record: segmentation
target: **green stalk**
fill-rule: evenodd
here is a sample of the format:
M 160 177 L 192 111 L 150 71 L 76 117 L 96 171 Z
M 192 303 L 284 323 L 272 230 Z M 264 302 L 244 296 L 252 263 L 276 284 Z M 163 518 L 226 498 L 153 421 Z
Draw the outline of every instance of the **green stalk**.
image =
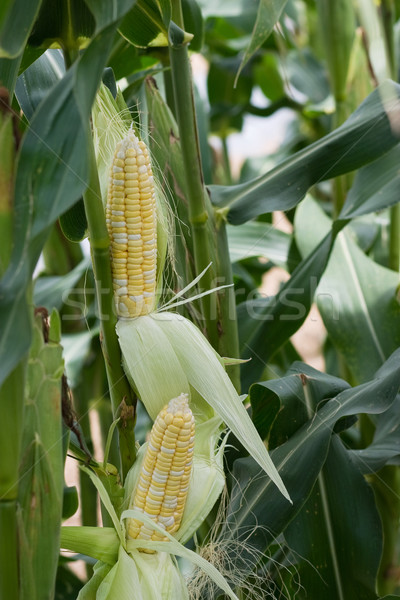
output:
M 70 272 L 83 258 L 83 254 L 80 245 L 74 242 L 71 242 L 64 236 L 57 221 L 53 227 L 43 249 L 43 257 L 46 269 L 50 275 L 64 275 Z
M 231 170 L 230 165 L 229 155 L 227 141 L 227 137 L 224 135 L 221 139 L 222 142 L 223 160 L 225 179 L 225 185 L 232 185 L 233 183 Z
M 0 470 L 0 599 L 19 600 L 19 590 L 17 528 L 17 507 L 19 468 L 23 421 L 25 370 L 25 361 L 22 361 L 3 383 L 0 392 L 0 420 L 1 424 L 0 441 L 0 450 L 2 458 Z
M 390 268 L 397 272 L 399 271 L 400 267 L 400 203 L 391 208 L 390 214 L 389 245 L 389 264 Z
M 320 0 L 317 4 L 318 15 L 323 36 L 323 42 L 332 92 L 335 98 L 336 110 L 332 129 L 339 127 L 346 119 L 348 115 L 347 96 L 347 80 L 349 64 L 355 33 L 355 20 L 352 0 Z M 340 176 L 333 181 L 333 191 L 334 217 L 338 216 L 343 206 L 349 185 L 347 176 Z
M 19 470 L 23 424 L 26 359 L 23 359 L 4 382 L 0 389 L 0 462 L 0 599 L 18 600 L 19 596 L 18 540 L 17 507 Z M 0 277 L 7 270 L 12 250 L 13 194 L 14 169 L 17 141 L 14 137 L 12 112 L 4 101 L 0 107 L 0 269 Z
M 6 600 L 19 600 L 18 565 L 17 556 L 18 556 L 17 533 L 16 508 L 16 500 L 4 501 L 0 500 L 0 598 Z
M 391 75 L 395 81 L 397 78 L 397 66 L 395 46 L 394 36 L 395 14 L 395 8 L 393 0 L 382 0 L 381 5 L 381 11 L 383 27 L 386 42 L 387 54 Z M 390 213 L 389 248 L 389 265 L 394 271 L 398 272 L 400 268 L 400 205 L 398 204 L 391 208 Z
M 79 417 L 79 423 L 87 446 L 91 454 L 93 454 L 93 446 L 90 426 L 89 411 L 89 402 L 91 398 L 95 398 L 102 395 L 104 376 L 104 363 L 100 353 L 96 351 L 94 362 L 88 366 L 83 367 L 80 383 L 73 391 L 76 410 Z M 79 469 L 80 492 L 79 497 L 81 510 L 82 526 L 97 526 L 97 492 L 86 473 Z M 93 573 L 93 568 L 91 564 L 86 564 L 86 573 L 89 579 Z
M 163 80 L 164 84 L 166 101 L 171 111 L 176 119 L 176 114 L 173 85 L 171 74 L 169 55 L 168 53 L 163 53 L 162 57 L 163 71 Z
M 121 354 L 115 328 L 117 321 L 114 304 L 112 277 L 109 253 L 110 242 L 106 226 L 93 145 L 91 141 L 88 150 L 90 169 L 89 184 L 83 196 L 88 226 L 101 326 L 101 342 L 105 362 L 114 419 L 122 417 L 118 426 L 122 476 L 124 478 L 136 457 L 134 430 L 135 418 L 135 398 L 123 371 L 121 364 Z
M 196 275 L 205 269 L 212 261 L 211 240 L 209 224 L 210 212 L 206 205 L 196 119 L 190 65 L 187 45 L 174 45 L 170 44 L 170 56 L 177 122 L 179 128 L 186 184 L 186 189 L 189 211 L 189 221 L 193 237 L 193 241 Z M 213 347 L 218 348 L 218 333 L 215 319 L 212 314 L 212 299 L 208 296 L 204 296 L 201 303 L 206 332 Z M 214 263 L 207 271 L 202 279 L 202 286 L 208 290 L 214 286 L 215 276 L 216 276 Z
M 169 51 L 170 55 L 171 73 L 174 91 L 174 101 L 179 132 L 185 176 L 189 218 L 193 242 L 193 250 L 196 276 L 212 262 L 212 266 L 208 269 L 202 280 L 202 287 L 208 290 L 218 285 L 232 284 L 232 273 L 225 227 L 223 221 L 224 217 L 216 224 L 215 215 L 204 184 L 197 126 L 191 71 L 187 43 L 176 43 L 170 39 Z M 239 352 L 234 293 L 223 290 L 221 292 L 204 297 L 201 303 L 206 333 L 211 344 L 223 356 L 239 357 Z M 174 21 L 183 29 L 183 21 L 180 0 L 172 3 Z M 228 369 L 235 385 L 239 389 L 239 372 L 238 367 Z
M 220 291 L 217 297 L 219 302 L 219 323 L 220 337 L 218 349 L 221 356 L 230 357 L 239 357 L 239 343 L 237 321 L 235 291 L 233 286 Z M 233 279 L 232 268 L 229 251 L 225 220 L 221 219 L 217 227 L 218 273 L 223 275 L 224 281 L 221 283 L 232 283 Z M 239 365 L 231 365 L 226 367 L 227 373 L 239 394 L 241 390 L 240 375 L 240 369 Z

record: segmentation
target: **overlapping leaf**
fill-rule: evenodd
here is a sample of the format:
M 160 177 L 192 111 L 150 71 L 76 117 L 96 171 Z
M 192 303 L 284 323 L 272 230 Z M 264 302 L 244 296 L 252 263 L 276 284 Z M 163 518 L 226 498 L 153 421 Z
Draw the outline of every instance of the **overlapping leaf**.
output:
M 15 243 L 9 268 L 0 285 L 0 327 L 2 334 L 0 349 L 2 360 L 0 372 L 1 383 L 29 347 L 30 331 L 27 306 L 25 296 L 27 287 L 41 250 L 53 222 L 80 198 L 85 188 L 88 176 L 88 166 L 87 149 L 90 138 L 89 118 L 92 104 L 119 21 L 132 5 L 133 0 L 124 0 L 116 6 L 104 1 L 88 3 L 96 19 L 96 35 L 82 56 L 43 100 L 33 117 L 22 143 L 15 188 Z
M 229 208 L 228 221 L 237 225 L 264 213 L 293 208 L 305 195 L 308 189 L 315 183 L 329 179 L 358 168 L 380 157 L 396 145 L 399 140 L 399 131 L 396 125 L 400 111 L 399 102 L 400 86 L 392 82 L 386 82 L 370 94 L 350 118 L 340 127 L 323 138 L 297 153 L 261 177 L 242 184 L 228 187 L 224 186 L 210 186 L 211 198 L 215 205 Z
M 340 419 L 361 413 L 378 414 L 388 410 L 394 400 L 400 384 L 399 349 L 390 357 L 372 380 L 355 388 L 345 389 L 315 412 L 313 407 L 318 407 L 322 398 L 306 396 L 304 400 L 304 409 L 308 414 L 308 418 L 291 436 L 287 441 L 270 453 L 291 495 L 294 505 L 290 505 L 274 488 L 271 481 L 261 473 L 255 462 L 249 458 L 237 460 L 234 464 L 234 483 L 228 508 L 226 522 L 223 526 L 219 539 L 229 549 L 231 543 L 233 568 L 250 570 L 257 552 L 264 553 L 269 544 L 283 531 L 303 506 L 313 487 L 328 453 L 333 427 Z M 275 392 L 283 400 L 285 396 L 290 397 L 282 379 L 281 390 L 277 387 Z M 254 385 L 251 391 L 251 396 L 256 392 L 258 386 Z M 355 572 L 360 573 L 362 566 L 361 561 Z M 237 543 L 241 543 L 241 552 L 237 553 Z M 371 552 L 375 555 L 375 549 L 371 547 Z M 247 552 L 246 545 L 252 546 Z M 345 544 L 349 534 L 347 529 Z M 368 535 L 368 528 L 363 534 Z M 292 400 L 296 403 L 296 395 Z M 301 403 L 301 397 L 297 401 Z
M 357 382 L 366 381 L 370 376 L 400 344 L 400 308 L 396 295 L 398 277 L 396 273 L 379 265 L 363 253 L 348 233 L 344 231 L 338 236 L 327 267 L 316 292 L 317 303 L 325 324 L 332 340 L 345 357 L 347 365 Z M 310 197 L 299 208 L 296 215 L 296 239 L 303 256 L 307 255 L 311 248 L 330 227 L 330 220 Z

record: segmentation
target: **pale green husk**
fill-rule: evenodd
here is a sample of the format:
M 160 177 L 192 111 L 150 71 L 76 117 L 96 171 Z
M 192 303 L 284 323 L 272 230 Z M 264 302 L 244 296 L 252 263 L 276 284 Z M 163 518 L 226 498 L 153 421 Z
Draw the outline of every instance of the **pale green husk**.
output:
M 197 423 L 210 419 L 210 407 L 230 429 L 276 485 L 283 495 L 290 501 L 288 493 L 258 433 L 215 351 L 194 324 L 180 315 L 168 312 L 154 313 L 134 319 L 120 319 L 116 325 L 126 374 L 137 391 L 151 417 L 154 419 L 163 406 L 171 399 L 182 393 L 190 393 L 191 407 Z M 191 394 L 193 389 L 198 393 Z
M 80 467 L 89 474 L 99 493 L 102 502 L 109 513 L 114 524 L 115 530 L 108 528 L 98 528 L 66 527 L 62 528 L 62 548 L 84 553 L 90 556 L 103 558 L 96 564 L 93 576 L 80 592 L 78 600 L 139 600 L 188 600 L 187 586 L 179 570 L 174 555 L 183 557 L 202 569 L 232 600 L 239 600 L 217 569 L 196 553 L 186 548 L 176 539 L 139 511 L 131 509 L 124 511 L 119 519 L 103 484 L 95 473 L 85 467 Z M 144 540 L 126 540 L 124 522 L 128 518 L 138 518 L 168 537 L 167 542 L 155 542 Z M 213 441 L 208 444 L 200 431 L 199 453 L 205 457 L 210 447 L 213 455 Z M 189 524 L 193 527 L 199 526 L 194 522 L 198 515 L 188 515 L 185 529 L 189 533 Z M 129 486 L 135 486 L 134 475 L 139 471 L 136 465 L 131 471 Z M 142 553 L 139 549 L 144 547 L 156 550 L 155 554 Z M 190 511 L 195 510 L 195 501 L 193 497 Z M 216 485 L 214 480 L 209 488 L 213 494 L 212 487 Z M 221 491 L 217 489 L 218 496 Z

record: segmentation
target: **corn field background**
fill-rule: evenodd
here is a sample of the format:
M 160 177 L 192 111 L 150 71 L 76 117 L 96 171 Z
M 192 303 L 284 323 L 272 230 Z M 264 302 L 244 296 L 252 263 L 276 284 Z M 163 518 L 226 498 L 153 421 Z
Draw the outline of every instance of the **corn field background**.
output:
M 388 600 L 400 597 L 400 348 L 399 270 L 400 266 L 400 1 L 385 0 L 1 0 L 0 17 L 0 600 L 162 600 L 205 599 Z M 136 131 L 149 148 L 157 194 L 164 198 L 157 229 L 157 308 L 126 323 L 115 310 L 110 242 L 105 213 L 106 191 L 115 142 Z M 164 542 L 143 543 L 125 538 L 125 521 L 138 518 L 131 497 L 152 423 L 163 404 L 186 392 L 196 423 L 195 454 L 207 473 L 209 488 L 193 475 L 188 488 L 195 516 Z M 292 337 L 317 307 L 325 334 L 320 353 L 321 371 L 309 365 Z M 232 145 L 252 116 L 254 136 L 243 149 L 244 160 L 239 166 Z M 275 295 L 264 295 L 262 285 L 277 266 L 286 273 Z M 66 458 L 79 466 L 79 486 L 65 485 Z M 191 71 L 199 61 L 206 74 L 205 86 Z M 81 525 L 68 525 L 79 509 Z M 284 135 L 272 145 L 277 124 Z

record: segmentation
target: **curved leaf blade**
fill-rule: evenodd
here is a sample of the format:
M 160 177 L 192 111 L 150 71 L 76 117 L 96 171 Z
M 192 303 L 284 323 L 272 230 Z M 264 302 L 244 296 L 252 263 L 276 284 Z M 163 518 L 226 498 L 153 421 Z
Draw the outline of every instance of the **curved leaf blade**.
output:
M 260 0 L 257 13 L 256 21 L 253 30 L 250 42 L 246 50 L 239 68 L 235 81 L 235 86 L 243 68 L 253 55 L 268 38 L 272 32 L 275 25 L 278 22 L 287 3 L 287 0 Z
M 0 33 L 0 57 L 5 58 L 15 58 L 22 52 L 39 11 L 41 4 L 41 0 L 15 0 L 9 4 L 7 14 L 2 14 L 2 27 Z M 16 23 L 19 27 L 14 27 Z M 3 13 L 4 8 L 0 11 Z
M 360 106 L 343 125 L 320 140 L 297 153 L 264 175 L 249 182 L 234 186 L 209 186 L 213 204 L 222 207 L 229 207 L 228 220 L 233 224 L 237 225 L 264 213 L 293 208 L 305 195 L 308 189 L 314 184 L 357 169 L 388 152 L 399 140 L 399 130 L 396 126 L 400 110 L 398 99 L 400 95 L 400 85 L 388 81 L 372 92 Z
M 316 291 L 317 304 L 331 339 L 343 355 L 356 381 L 361 382 L 368 380 L 370 373 L 376 371 L 390 354 L 400 345 L 400 307 L 397 297 L 398 275 L 393 271 L 379 265 L 363 253 L 345 230 L 339 234 L 331 254 L 328 265 Z M 295 227 L 298 246 L 304 257 L 310 250 L 310 246 L 317 242 L 316 237 L 322 236 L 330 228 L 330 220 L 311 198 L 307 198 L 296 212 Z
M 260 378 L 267 363 L 274 354 L 303 323 L 310 309 L 316 288 L 326 266 L 337 232 L 333 228 L 306 259 L 302 261 L 294 271 L 291 277 L 282 287 L 275 297 L 260 298 L 245 302 L 239 305 L 237 310 L 241 348 L 241 357 L 250 361 L 242 365 L 242 379 L 243 389 L 248 389 L 249 385 Z
M 234 567 L 250 569 L 258 552 L 264 552 L 268 546 L 287 526 L 303 506 L 313 487 L 326 458 L 334 425 L 341 418 L 361 413 L 374 414 L 383 413 L 392 405 L 400 385 L 400 350 L 396 350 L 371 381 L 354 388 L 346 389 L 327 402 L 315 413 L 308 404 L 309 418 L 288 440 L 270 453 L 291 496 L 294 505 L 289 504 L 274 487 L 270 479 L 264 476 L 254 461 L 250 458 L 237 460 L 234 464 L 234 483 L 227 511 L 226 520 L 218 540 L 228 548 L 233 543 L 233 552 L 231 557 Z M 249 543 L 252 548 L 249 553 L 245 551 L 245 545 L 241 544 L 241 553 L 237 553 L 237 543 L 242 541 Z M 318 406 L 318 401 L 323 398 L 314 398 L 314 405 Z M 253 386 L 250 393 L 251 397 L 257 386 Z M 286 392 L 283 386 L 281 393 Z
M 21 146 L 16 179 L 14 210 L 15 214 L 14 233 L 16 241 L 8 270 L 0 283 L 0 329 L 2 333 L 0 344 L 1 365 L 0 370 L 0 384 L 28 350 L 31 336 L 26 291 L 41 250 L 54 221 L 81 197 L 89 175 L 87 148 L 91 138 L 89 119 L 92 104 L 119 21 L 132 5 L 133 0 L 124 0 L 115 5 L 104 1 L 90 4 L 96 18 L 98 32 L 87 49 L 59 83 L 52 88 L 35 113 Z
M 298 595 L 299 598 L 323 598 L 327 600 L 354 598 L 361 600 L 376 600 L 375 581 L 380 561 L 382 548 L 382 528 L 379 515 L 375 503 L 373 491 L 359 471 L 349 459 L 348 454 L 339 438 L 335 435 L 332 440 L 324 467 L 310 496 L 300 512 L 285 530 L 285 537 L 290 547 L 302 557 L 298 565 L 298 574 L 302 588 Z
M 361 169 L 357 174 L 355 178 L 354 183 L 348 194 L 339 218 L 352 218 L 387 208 L 396 204 L 399 202 L 400 164 L 400 146 L 398 145 L 391 150 L 379 159 Z

